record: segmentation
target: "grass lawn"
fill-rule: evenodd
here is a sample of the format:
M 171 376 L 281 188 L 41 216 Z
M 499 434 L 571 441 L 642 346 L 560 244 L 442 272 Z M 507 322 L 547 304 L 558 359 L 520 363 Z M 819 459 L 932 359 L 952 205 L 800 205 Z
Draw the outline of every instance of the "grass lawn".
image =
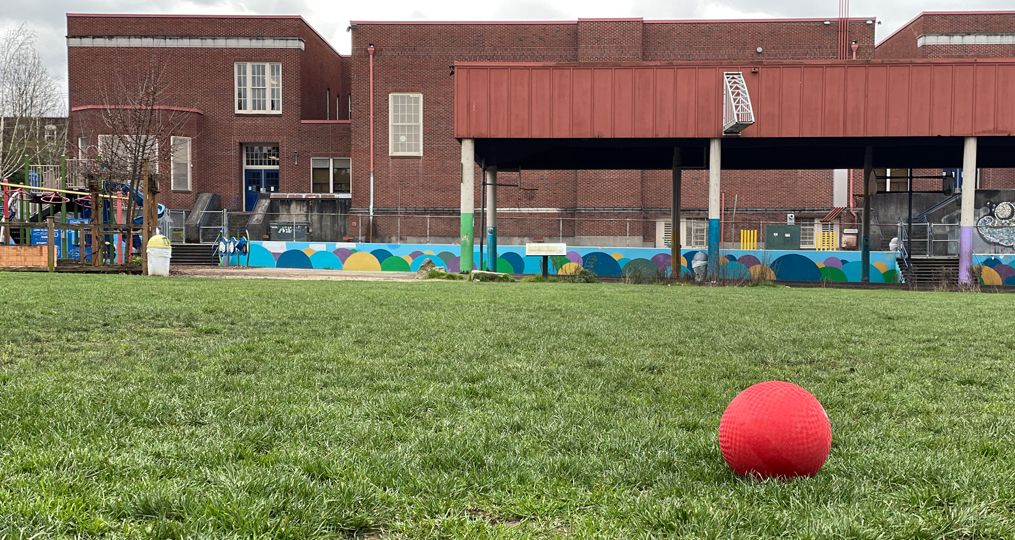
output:
M 1015 319 L 1010 295 L 769 288 L 721 289 L 622 285 L 320 282 L 0 274 L 0 538 L 88 537 L 431 538 L 1015 538 Z M 785 482 L 740 480 L 724 464 L 716 441 L 719 419 L 727 403 L 746 386 L 769 379 L 789 380 L 808 389 L 824 404 L 834 428 L 831 458 L 816 478 Z

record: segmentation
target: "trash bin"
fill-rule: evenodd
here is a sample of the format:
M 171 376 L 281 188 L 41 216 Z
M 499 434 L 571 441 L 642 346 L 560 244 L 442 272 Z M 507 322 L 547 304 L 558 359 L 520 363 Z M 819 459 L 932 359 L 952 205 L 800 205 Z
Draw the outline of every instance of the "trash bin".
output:
M 148 275 L 159 276 L 169 276 L 170 264 L 172 249 L 169 241 L 164 235 L 156 235 L 150 238 L 147 247 L 148 269 Z
M 707 254 L 703 252 L 697 252 L 692 259 L 692 269 L 695 281 L 702 281 L 706 278 L 708 264 L 707 259 Z

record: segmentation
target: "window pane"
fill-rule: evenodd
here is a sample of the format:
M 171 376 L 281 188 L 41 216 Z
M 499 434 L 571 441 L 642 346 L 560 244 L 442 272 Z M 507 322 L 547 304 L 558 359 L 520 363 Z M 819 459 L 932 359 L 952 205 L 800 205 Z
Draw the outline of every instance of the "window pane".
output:
M 394 155 L 422 155 L 421 127 L 422 117 L 422 97 L 417 94 L 390 94 L 390 131 L 389 152 Z
M 324 159 L 312 159 L 312 193 L 330 193 L 329 163 L 330 160 Z
M 351 193 L 351 179 L 350 160 L 337 158 L 333 160 L 333 193 Z
M 246 64 L 236 64 L 236 78 L 237 100 L 237 110 L 247 110 L 247 79 L 246 72 L 247 68 Z
M 279 163 L 278 156 L 278 145 L 265 146 L 253 145 L 246 145 L 244 148 L 245 166 L 264 167 L 278 167 Z
M 190 190 L 190 139 L 185 137 L 173 137 L 172 186 L 172 190 Z
M 270 80 L 271 94 L 271 111 L 281 111 L 281 64 L 270 64 L 271 74 Z
M 815 222 L 814 218 L 796 218 L 797 223 L 800 227 L 800 240 L 801 246 L 812 247 L 815 243 L 815 228 L 814 224 Z

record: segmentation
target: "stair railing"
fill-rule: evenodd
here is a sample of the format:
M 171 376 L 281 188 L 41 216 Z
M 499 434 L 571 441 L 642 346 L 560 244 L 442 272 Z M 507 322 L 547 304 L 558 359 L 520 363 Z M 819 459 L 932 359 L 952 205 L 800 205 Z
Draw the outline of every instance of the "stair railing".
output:
M 900 255 L 899 259 L 902 263 L 905 282 L 911 282 L 912 272 L 912 266 L 910 262 L 910 256 L 908 248 L 908 234 L 903 220 L 900 217 L 898 224 L 899 251 Z

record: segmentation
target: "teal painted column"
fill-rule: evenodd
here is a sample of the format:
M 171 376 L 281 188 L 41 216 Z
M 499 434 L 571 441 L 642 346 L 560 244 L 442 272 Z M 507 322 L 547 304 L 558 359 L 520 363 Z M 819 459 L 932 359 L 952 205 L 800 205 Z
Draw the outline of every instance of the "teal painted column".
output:
M 864 182 L 864 189 L 862 223 L 861 250 L 861 282 L 866 283 L 870 282 L 870 253 L 871 205 L 872 194 L 875 186 L 871 183 L 877 181 L 874 177 L 872 159 L 872 147 L 867 147 L 865 151 L 863 180 Z
M 474 215 L 475 161 L 474 157 L 475 141 L 471 139 L 462 139 L 461 174 L 461 203 L 460 242 L 460 273 L 469 273 L 474 267 Z
M 497 195 L 497 170 L 496 166 L 490 166 L 485 172 L 487 211 L 487 261 L 486 270 L 497 273 L 497 203 L 496 199 Z
M 721 139 L 715 138 L 710 140 L 709 151 L 709 182 L 708 205 L 708 262 L 709 276 L 713 278 L 718 276 L 720 243 L 720 224 L 721 170 Z

